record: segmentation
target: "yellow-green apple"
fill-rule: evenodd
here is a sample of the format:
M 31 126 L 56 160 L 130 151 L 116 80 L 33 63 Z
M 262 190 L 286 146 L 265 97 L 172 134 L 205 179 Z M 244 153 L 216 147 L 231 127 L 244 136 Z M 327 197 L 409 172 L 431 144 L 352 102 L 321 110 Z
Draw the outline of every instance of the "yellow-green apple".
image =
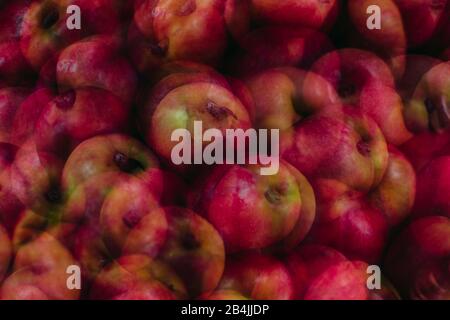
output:
M 435 66 L 423 75 L 410 99 L 406 104 L 405 115 L 406 122 L 411 131 L 420 132 L 430 130 L 437 132 L 447 129 L 450 123 L 450 62 L 444 62 Z
M 19 108 L 23 101 L 27 98 L 30 93 L 30 90 L 26 88 L 17 87 L 1 88 L 0 91 L 0 141 L 5 142 L 12 142 L 11 136 L 11 132 L 15 116 Z
M 0 283 L 1 283 L 9 268 L 9 266 L 11 259 L 12 252 L 12 248 L 9 236 L 6 229 L 0 224 Z
M 265 27 L 257 29 L 247 34 L 241 42 L 239 49 L 228 62 L 228 67 L 231 72 L 238 75 L 251 75 L 269 68 L 283 67 L 288 66 L 308 68 L 315 60 L 325 53 L 332 50 L 333 46 L 327 36 L 320 31 L 307 28 L 273 26 L 275 27 Z
M 407 34 L 403 22 L 401 13 L 394 0 L 376 0 L 374 1 L 366 0 L 360 1 L 351 1 L 347 2 L 347 8 L 349 19 L 349 30 L 353 30 L 357 32 L 350 32 L 349 35 L 351 44 L 358 46 L 377 53 L 384 58 L 396 77 L 401 76 L 405 67 L 405 54 L 407 47 Z M 369 28 L 368 23 L 374 18 L 378 16 L 369 17 L 375 13 L 374 11 L 368 12 L 372 5 L 380 7 L 380 28 Z
M 369 198 L 372 205 L 379 208 L 386 216 L 390 225 L 394 226 L 404 221 L 409 215 L 414 204 L 416 193 L 416 175 L 413 167 L 404 155 L 395 148 L 391 146 L 389 148 L 389 159 L 387 169 L 379 185 L 368 194 Z
M 332 111 L 339 112 L 339 97 L 332 86 L 323 78 L 315 73 L 290 67 L 267 70 L 248 78 L 245 82 L 252 95 L 255 107 L 255 119 L 254 124 L 257 128 L 276 129 L 285 130 L 289 129 L 298 122 L 314 114 Z
M 5 82 L 6 85 L 25 85 L 32 84 L 35 77 L 32 72 L 31 66 L 28 64 L 21 51 L 20 44 L 20 31 L 24 14 L 32 1 L 26 0 L 19 0 L 17 1 L 10 1 L 2 6 L 0 12 L 0 81 Z
M 59 95 L 46 105 L 42 111 L 37 121 L 34 136 L 35 141 L 39 150 L 50 152 L 57 154 L 64 158 L 68 156 L 73 149 L 79 144 L 85 140 L 98 135 L 126 132 L 129 121 L 129 107 L 117 97 L 111 93 L 102 89 L 90 88 L 81 88 L 74 90 L 69 90 Z
M 381 129 L 388 142 L 395 145 L 399 145 L 407 141 L 412 136 L 406 127 L 403 115 L 403 104 L 401 98 L 396 92 L 394 80 L 391 72 L 386 64 L 381 59 L 371 52 L 355 49 L 348 48 L 334 51 L 323 56 L 314 63 L 312 70 L 320 75 L 330 82 L 340 96 L 344 104 L 352 105 L 373 118 Z
M 71 88 L 75 89 L 89 86 L 106 90 L 122 99 L 127 105 L 133 101 L 137 84 L 137 78 L 133 69 L 129 63 L 119 52 L 120 48 L 116 40 L 106 36 L 96 36 L 75 43 L 63 50 L 59 56 L 56 67 L 56 75 L 59 88 Z
M 156 210 L 165 213 L 167 221 L 167 232 L 166 241 L 162 248 L 158 258 L 169 265 L 185 283 L 189 296 L 193 298 L 205 294 L 211 293 L 217 286 L 222 276 L 225 262 L 225 250 L 223 241 L 218 232 L 209 222 L 191 210 L 184 208 L 171 206 Z
M 335 117 L 328 115 L 315 115 L 302 122 L 296 127 L 292 141 L 282 142 L 283 157 L 307 177 L 311 178 L 318 177 L 337 180 L 355 190 L 367 191 L 378 184 L 381 180 L 387 167 L 388 159 L 387 145 L 381 130 L 371 118 L 358 112 L 345 108 L 345 117 Z
M 165 62 L 182 59 L 214 65 L 218 64 L 222 57 L 227 44 L 227 38 L 224 15 L 224 0 L 206 0 L 202 1 L 196 0 L 162 0 L 158 1 L 147 0 L 136 2 L 133 20 L 128 32 L 128 42 L 130 54 L 133 62 L 141 72 L 154 69 Z
M 186 290 L 183 282 L 170 267 L 160 261 L 154 260 L 145 255 L 127 255 L 119 258 L 104 268 L 95 279 L 93 286 L 90 292 L 90 298 L 96 300 L 105 300 L 109 299 L 116 300 L 127 299 L 150 300 L 172 300 L 182 298 L 186 296 Z
M 405 298 L 420 300 L 450 300 L 450 294 L 450 221 L 448 217 L 430 216 L 413 222 L 395 238 L 393 243 L 390 247 L 385 262 L 385 269 L 390 278 Z
M 13 273 L 5 280 L 0 290 L 0 297 L 4 300 L 27 300 L 31 299 L 70 300 L 75 300 L 79 298 L 80 291 L 76 289 L 72 290 L 67 287 L 67 281 L 68 275 L 66 272 L 67 268 L 77 264 L 70 252 L 49 234 L 43 233 L 39 237 L 19 248 L 15 257 L 13 269 Z
M 423 216 L 438 215 L 450 218 L 450 201 L 448 194 L 450 191 L 450 183 L 449 179 L 450 175 L 450 156 L 441 156 L 443 157 L 438 157 L 431 161 L 418 173 L 417 186 L 417 195 L 414 207 L 414 217 Z
M 286 162 L 280 161 L 278 173 L 268 176 L 260 175 L 260 165 L 227 165 L 215 167 L 196 191 L 196 198 L 190 203 L 196 208 L 213 224 L 223 238 L 227 251 L 236 251 L 263 248 L 276 243 L 291 235 L 302 213 L 301 185 L 297 181 L 298 176 Z
M 248 299 L 263 300 L 291 300 L 294 295 L 294 289 L 293 282 L 287 269 L 281 261 L 271 256 L 253 252 L 248 252 L 235 256 L 230 256 L 227 260 L 224 274 L 218 288 L 219 292 L 226 290 L 231 290 Z
M 66 192 L 72 192 L 75 187 L 90 178 L 106 172 L 121 172 L 133 175 L 140 175 L 149 169 L 158 167 L 158 161 L 151 151 L 147 149 L 144 145 L 130 136 L 118 134 L 113 134 L 109 135 L 103 135 L 94 137 L 83 142 L 71 153 L 65 164 L 62 177 L 62 184 Z
M 68 45 L 90 35 L 97 34 L 111 34 L 118 35 L 120 27 L 120 19 L 118 9 L 114 4 L 114 1 L 104 0 L 97 1 L 83 0 L 45 0 L 43 1 L 36 1 L 32 3 L 24 14 L 22 27 L 20 31 L 20 46 L 23 54 L 29 63 L 37 70 L 38 70 L 56 53 Z M 66 24 L 70 14 L 66 13 L 69 5 L 77 5 L 80 9 L 80 13 L 82 17 L 80 29 L 69 29 Z

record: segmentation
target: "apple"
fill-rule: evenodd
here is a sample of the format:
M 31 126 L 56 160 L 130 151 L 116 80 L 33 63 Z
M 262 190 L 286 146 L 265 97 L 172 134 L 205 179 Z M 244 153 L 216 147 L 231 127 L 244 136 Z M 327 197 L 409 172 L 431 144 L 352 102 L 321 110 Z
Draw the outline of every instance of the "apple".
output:
M 385 245 L 386 245 L 389 228 L 387 217 L 380 209 L 371 205 L 367 200 L 364 193 L 358 192 L 353 190 L 343 183 L 336 180 L 328 179 L 317 179 L 313 183 L 318 206 L 316 218 L 306 240 L 307 243 L 325 245 L 333 248 L 341 252 L 350 259 L 361 260 L 371 264 L 375 264 L 379 262 Z
M 209 222 L 194 212 L 188 209 L 173 206 L 155 210 L 165 215 L 167 220 L 167 228 L 166 241 L 161 249 L 158 259 L 168 264 L 184 282 L 188 293 L 191 298 L 210 293 L 216 288 L 222 276 L 225 260 L 225 254 L 224 243 L 218 232 Z M 151 214 L 158 216 L 157 212 Z
M 418 300 L 448 300 L 450 297 L 450 280 L 449 276 L 450 250 L 450 221 L 448 217 L 431 216 L 411 222 L 395 239 L 393 243 L 390 247 L 385 262 L 385 270 L 399 290 L 406 298 Z
M 429 216 L 444 216 L 450 218 L 450 201 L 448 197 L 448 193 L 450 190 L 450 184 L 448 178 L 450 174 L 450 156 L 442 156 L 434 159 L 418 173 L 417 186 L 417 195 L 414 207 L 414 217 Z
M 166 215 L 161 210 L 155 210 L 158 206 L 158 201 L 152 195 L 149 187 L 145 181 L 133 176 L 131 176 L 121 181 L 119 181 L 106 196 L 103 202 L 100 213 L 99 219 L 102 229 L 102 233 L 105 243 L 112 252 L 118 255 L 123 251 L 130 254 L 140 253 L 147 254 L 152 258 L 156 256 L 166 239 L 167 225 Z
M 79 40 L 89 35 L 98 34 L 119 35 L 120 23 L 120 18 L 116 7 L 113 5 L 114 1 L 102 0 L 93 2 L 88 0 L 45 0 L 31 3 L 24 15 L 22 27 L 20 31 L 20 46 L 23 54 L 27 60 L 33 67 L 37 71 L 55 54 L 66 46 Z M 71 30 L 66 26 L 69 15 L 65 12 L 70 5 L 79 5 L 82 16 L 81 29 L 75 29 Z
M 43 233 L 39 237 L 19 248 L 15 257 L 13 269 L 14 272 L 5 280 L 0 290 L 0 298 L 4 300 L 17 300 L 40 299 L 63 300 L 75 300 L 79 298 L 80 291 L 76 289 L 72 290 L 67 287 L 66 283 L 68 275 L 66 271 L 69 266 L 76 265 L 77 263 L 68 250 L 64 247 L 54 238 L 47 233 Z
M 376 0 L 374 1 L 365 0 L 361 1 L 348 1 L 347 8 L 349 19 L 349 30 L 357 31 L 349 33 L 350 42 L 358 46 L 375 52 L 385 59 L 387 63 L 396 77 L 400 77 L 403 73 L 405 66 L 405 54 L 407 47 L 407 37 L 408 35 L 403 22 L 401 13 L 397 5 L 394 0 Z M 369 17 L 373 12 L 368 13 L 369 6 L 378 6 L 380 9 L 381 29 L 372 29 L 368 28 Z
M 338 180 L 352 189 L 363 191 L 367 191 L 378 184 L 381 180 L 387 167 L 388 159 L 387 144 L 380 129 L 371 118 L 359 112 L 345 108 L 345 117 L 339 117 L 320 114 L 310 117 L 296 126 L 292 141 L 282 141 L 283 157 L 309 179 L 316 177 Z
M 228 252 L 250 249 L 257 249 L 269 246 L 288 237 L 295 228 L 299 228 L 296 224 L 301 214 L 302 203 L 300 186 L 297 180 L 298 176 L 289 165 L 281 161 L 278 173 L 270 176 L 259 175 L 260 165 L 248 165 L 242 166 L 236 165 L 222 166 L 214 168 L 196 193 L 200 196 L 191 203 L 216 227 L 223 239 Z
M 11 135 L 11 131 L 13 124 L 15 116 L 19 108 L 23 101 L 27 98 L 30 93 L 30 89 L 19 87 L 0 88 L 0 141 L 5 142 L 12 142 Z
M 295 299 L 307 300 L 394 300 L 399 298 L 396 292 L 389 283 L 385 282 L 384 276 L 382 279 L 382 288 L 370 290 L 367 286 L 367 264 L 360 261 L 353 261 L 349 260 L 339 252 L 326 246 L 314 245 L 302 245 L 286 258 L 286 264 L 292 279 L 295 292 Z
M 357 49 L 341 49 L 327 54 L 323 56 L 314 63 L 312 70 L 323 77 L 332 84 L 342 100 L 344 104 L 352 105 L 373 118 L 381 129 L 388 142 L 394 145 L 401 145 L 413 136 L 406 127 L 403 115 L 403 104 L 401 99 L 395 89 L 394 79 L 388 66 L 379 58 L 374 54 L 370 52 Z
M 332 111 L 339 112 L 339 98 L 333 87 L 326 80 L 312 72 L 305 71 L 290 67 L 267 70 L 248 78 L 245 82 L 253 98 L 255 109 L 255 127 L 260 128 L 287 130 L 291 128 L 296 123 L 314 114 Z M 267 83 L 272 83 L 268 87 Z
M 79 144 L 85 140 L 98 135 L 124 132 L 127 128 L 130 111 L 128 106 L 115 96 L 107 91 L 101 89 L 89 88 L 81 88 L 83 89 L 71 90 L 63 93 L 54 98 L 42 111 L 37 121 L 34 136 L 37 146 L 41 150 L 57 154 L 64 158 Z
M 11 245 L 9 236 L 5 228 L 1 225 L 0 226 L 0 284 L 8 270 L 10 261 L 11 261 L 12 251 L 12 247 Z
M 425 43 L 433 37 L 433 36 L 438 30 L 441 19 L 446 19 L 448 11 L 446 11 L 447 0 L 437 1 L 425 0 L 413 1 L 413 2 L 406 0 L 394 0 L 402 15 L 405 31 L 406 36 L 407 34 L 408 43 L 409 47 L 416 47 Z
M 65 190 L 70 193 L 80 184 L 90 178 L 108 172 L 122 172 L 131 175 L 140 175 L 150 168 L 158 167 L 158 162 L 155 156 L 142 144 L 138 141 L 126 135 L 115 134 L 103 135 L 94 137 L 83 142 L 71 153 L 65 164 L 62 177 L 62 184 Z
M 431 161 L 438 156 L 450 155 L 450 135 L 448 131 L 434 133 L 432 132 L 426 131 L 416 135 L 401 147 L 402 152 L 406 155 L 417 172 L 419 172 Z
M 15 114 L 11 130 L 11 141 L 15 144 L 20 146 L 33 137 L 35 130 L 36 124 L 42 112 L 49 103 L 53 100 L 54 96 L 53 92 L 47 88 L 40 88 L 31 93 L 20 105 Z
M 288 271 L 281 261 L 273 257 L 253 252 L 246 253 L 228 258 L 223 276 L 218 288 L 218 292 L 224 292 L 224 290 L 235 292 L 244 297 L 248 299 L 263 300 L 292 300 L 294 292 L 293 282 Z
M 222 57 L 227 44 L 227 39 L 222 1 L 211 0 L 201 1 L 191 0 L 187 1 L 173 0 L 164 0 L 158 1 L 147 0 L 136 2 L 133 20 L 128 32 L 128 44 L 131 58 L 138 70 L 142 72 L 154 69 L 166 62 L 176 60 L 189 60 L 216 66 Z
M 251 126 L 250 117 L 246 108 L 240 100 L 234 94 L 222 77 L 203 73 L 175 73 L 174 75 L 165 77 L 151 92 L 142 109 L 142 128 L 147 142 L 156 152 L 160 156 L 173 166 L 171 159 L 172 150 L 179 143 L 171 140 L 172 133 L 178 129 L 187 129 L 193 138 L 194 134 L 194 121 L 201 121 L 204 131 L 213 128 L 220 130 L 224 136 L 226 129 L 247 129 Z M 176 167 L 180 170 L 187 168 L 181 165 Z M 203 142 L 204 147 L 207 142 Z
M 35 77 L 34 76 L 31 67 L 27 62 L 21 51 L 20 44 L 20 32 L 22 24 L 21 22 L 26 11 L 29 6 L 31 1 L 27 0 L 19 0 L 2 5 L 0 12 L 0 81 L 4 81 L 8 85 L 12 86 L 19 85 L 31 85 Z
M 64 200 L 64 196 L 61 188 L 60 181 L 63 165 L 61 160 L 53 154 L 38 151 L 34 143 L 30 142 L 23 145 L 17 152 L 14 160 L 8 170 L 4 172 L 0 180 L 1 189 L 5 190 L 18 199 L 24 206 L 33 210 L 37 213 L 46 216 L 52 216 L 58 212 Z
M 119 258 L 107 266 L 98 274 L 90 291 L 90 298 L 96 300 L 122 299 L 171 300 L 179 299 L 186 296 L 186 290 L 182 281 L 173 271 L 172 269 L 160 261 L 154 260 L 145 255 L 127 255 Z
M 88 86 L 103 89 L 108 91 L 122 99 L 124 103 L 128 105 L 133 101 L 137 84 L 137 78 L 133 69 L 129 63 L 119 52 L 118 42 L 108 36 L 97 36 L 80 41 L 73 44 L 64 49 L 59 56 L 56 66 L 56 75 L 59 88 L 71 88 L 76 89 Z
M 387 169 L 379 185 L 369 193 L 369 198 L 372 205 L 379 208 L 385 215 L 388 219 L 390 225 L 394 226 L 404 221 L 410 215 L 416 196 L 416 175 L 414 169 L 405 156 L 394 147 L 389 146 L 389 159 Z
M 210 294 L 202 297 L 200 297 L 204 300 L 248 300 L 248 298 L 247 298 L 237 291 L 235 290 L 228 290 L 225 289 L 221 290 L 217 290 Z
M 418 84 L 411 98 L 406 105 L 405 114 L 406 123 L 413 132 L 420 133 L 429 130 L 436 132 L 442 131 L 447 129 L 450 123 L 448 106 L 450 101 L 450 62 L 444 62 L 435 66 L 425 73 Z
M 319 1 L 291 0 L 281 2 L 274 0 L 247 0 L 243 1 L 235 0 L 227 0 L 225 10 L 225 19 L 230 32 L 236 40 L 240 40 L 245 34 L 249 32 L 252 26 L 257 25 L 275 25 L 296 26 L 309 27 L 315 29 L 329 29 L 336 19 L 339 7 L 339 4 L 337 0 L 317 2 Z
M 234 74 L 241 76 L 249 76 L 269 68 L 283 67 L 287 66 L 307 68 L 318 58 L 325 53 L 330 51 L 334 48 L 326 35 L 320 31 L 312 29 L 299 27 L 293 27 L 271 26 L 257 29 L 245 35 L 240 43 L 237 51 L 228 62 L 227 67 Z

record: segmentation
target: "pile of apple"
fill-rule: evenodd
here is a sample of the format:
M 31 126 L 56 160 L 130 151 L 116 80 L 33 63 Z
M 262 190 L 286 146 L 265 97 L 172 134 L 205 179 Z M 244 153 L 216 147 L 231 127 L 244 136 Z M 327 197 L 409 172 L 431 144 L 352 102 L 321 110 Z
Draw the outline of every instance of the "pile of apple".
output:
M 450 299 L 450 1 L 444 0 L 93 0 L 0 0 L 0 299 Z M 183 128 L 193 133 L 193 121 L 202 121 L 204 129 L 280 129 L 280 165 L 276 175 L 260 175 L 261 164 L 175 165 L 171 160 L 173 130 Z M 81 29 L 68 29 L 68 7 L 74 5 L 81 10 Z M 382 274 L 381 288 L 367 286 L 372 266 L 378 266 Z M 68 277 L 79 267 L 82 283 L 78 288 L 68 287 Z M 371 21 L 379 13 L 381 28 L 369 28 Z

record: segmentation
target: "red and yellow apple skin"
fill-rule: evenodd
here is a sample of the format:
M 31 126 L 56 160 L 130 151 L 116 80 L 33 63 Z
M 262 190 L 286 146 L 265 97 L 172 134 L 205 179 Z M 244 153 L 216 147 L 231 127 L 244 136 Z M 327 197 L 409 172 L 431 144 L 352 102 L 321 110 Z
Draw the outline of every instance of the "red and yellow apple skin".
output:
M 225 271 L 216 293 L 232 292 L 231 298 L 237 294 L 241 298 L 260 300 L 291 300 L 294 295 L 294 283 L 287 269 L 283 263 L 274 257 L 254 252 L 247 252 L 240 255 L 229 257 L 226 263 Z
M 184 282 L 190 297 L 196 297 L 210 293 L 216 288 L 222 276 L 225 262 L 225 250 L 224 243 L 217 230 L 206 220 L 194 212 L 188 209 L 172 206 L 157 210 L 165 214 L 167 221 L 167 232 L 166 241 L 161 249 L 158 259 L 168 264 Z
M 22 27 L 20 33 L 20 47 L 24 56 L 34 69 L 39 71 L 42 66 L 58 52 L 68 45 L 90 35 L 101 34 L 106 34 L 119 36 L 120 30 L 120 17 L 114 1 L 104 0 L 94 2 L 87 0 L 45 0 L 31 3 L 24 15 Z M 71 5 L 76 5 L 80 7 L 82 15 L 82 29 L 69 30 L 66 24 L 68 16 L 66 10 Z
M 65 159 L 75 147 L 82 142 L 90 138 L 100 135 L 116 133 L 121 133 L 127 130 L 129 117 L 129 107 L 113 94 L 101 89 L 89 88 L 71 90 L 63 93 L 54 98 L 42 111 L 36 123 L 34 136 L 38 149 L 47 152 L 51 152 L 59 155 Z
M 194 208 L 199 208 L 200 212 L 215 226 L 224 240 L 227 252 L 264 248 L 288 237 L 294 229 L 301 214 L 302 203 L 300 186 L 297 181 L 297 177 L 292 171 L 290 167 L 282 161 L 278 173 L 270 176 L 262 176 L 259 171 L 262 167 L 258 165 L 251 165 L 241 166 L 235 165 L 215 167 L 197 192 L 197 199 L 192 201 Z
M 248 298 L 244 296 L 239 292 L 235 290 L 219 289 L 210 294 L 202 296 L 201 299 L 204 300 L 213 300 L 217 301 L 224 300 L 249 300 Z
M 410 214 L 416 198 L 416 175 L 413 167 L 406 157 L 394 147 L 390 145 L 389 150 L 389 159 L 387 169 L 379 185 L 368 195 L 369 201 L 373 206 L 379 208 L 387 218 L 390 226 L 395 226 L 406 220 Z
M 155 69 L 166 62 L 176 60 L 189 60 L 216 66 L 222 57 L 227 44 L 227 37 L 223 13 L 224 9 L 224 0 L 209 0 L 205 1 L 191 0 L 187 1 L 181 0 L 164 0 L 160 1 L 147 0 L 136 2 L 133 20 L 129 28 L 127 41 L 131 58 L 138 70 L 143 72 Z
M 405 115 L 406 122 L 409 128 L 414 132 L 419 133 L 430 130 L 437 132 L 445 131 L 450 125 L 449 109 L 450 99 L 450 62 L 443 62 L 433 67 L 425 73 L 417 85 L 413 94 L 406 104 Z
M 127 255 L 119 258 L 108 265 L 101 271 L 95 279 L 89 294 L 91 299 L 102 300 L 174 300 L 186 297 L 186 290 L 182 280 L 178 277 L 172 269 L 160 261 L 154 260 L 145 255 Z
M 332 112 L 339 113 L 340 109 L 340 98 L 330 83 L 320 76 L 314 73 L 291 67 L 286 67 L 267 70 L 250 77 L 245 80 L 254 102 L 255 114 L 254 126 L 258 128 L 287 130 L 291 128 L 298 122 L 318 113 Z M 266 85 L 271 82 L 271 86 Z
M 400 235 L 395 238 L 393 243 L 388 252 L 385 262 L 385 270 L 403 296 L 410 299 L 423 300 L 448 300 L 450 296 L 450 279 L 449 275 L 450 253 L 450 221 L 448 217 L 436 216 L 430 216 L 414 221 L 403 230 Z
M 80 290 L 70 290 L 66 284 L 68 275 L 66 271 L 68 267 L 77 264 L 69 251 L 57 240 L 47 233 L 44 233 L 37 238 L 19 248 L 15 257 L 13 269 L 13 273 L 4 281 L 0 291 L 0 298 L 4 300 L 29 300 L 33 299 L 42 300 L 75 300 L 79 298 Z
M 12 247 L 9 236 L 6 229 L 0 224 L 0 283 L 1 283 L 8 270 L 9 266 L 12 256 Z
M 66 192 L 70 192 L 80 184 L 90 178 L 103 173 L 110 172 L 120 172 L 138 176 L 144 173 L 147 169 L 158 167 L 159 165 L 157 158 L 141 143 L 130 136 L 118 134 L 113 134 L 109 135 L 103 135 L 94 137 L 83 142 L 71 153 L 65 164 L 62 177 L 62 184 Z
M 412 137 L 405 124 L 405 120 L 403 116 L 403 105 L 401 97 L 396 93 L 394 79 L 388 66 L 379 58 L 374 54 L 370 52 L 357 49 L 341 49 L 327 54 L 323 56 L 314 63 L 312 70 L 320 75 L 330 82 L 340 96 L 343 104 L 356 106 L 363 113 L 373 118 L 380 128 L 389 143 L 395 145 L 399 145 L 405 142 Z
M 201 121 L 204 131 L 213 128 L 220 130 L 225 135 L 225 129 L 247 129 L 251 127 L 251 121 L 250 116 L 245 106 L 233 93 L 226 80 L 221 75 L 198 72 L 187 73 L 182 72 L 167 76 L 154 87 L 141 110 L 143 132 L 147 142 L 155 151 L 161 157 L 170 165 L 181 170 L 186 170 L 188 165 L 173 165 L 171 158 L 172 150 L 179 143 L 171 140 L 172 133 L 178 129 L 187 129 L 193 138 L 194 133 L 194 121 Z
M 120 98 L 127 105 L 131 104 L 135 95 L 137 83 L 137 77 L 134 70 L 126 59 L 119 53 L 120 45 L 116 39 L 105 36 L 96 36 L 75 43 L 63 50 L 59 56 L 56 66 L 56 76 L 59 88 L 67 89 L 68 88 L 76 89 L 86 87 L 93 87 L 106 90 Z
M 450 184 L 449 180 L 450 174 L 450 156 L 442 156 L 434 159 L 418 173 L 417 188 L 417 195 L 414 207 L 414 217 L 420 217 L 434 215 L 450 218 L 450 201 L 448 194 L 450 191 Z

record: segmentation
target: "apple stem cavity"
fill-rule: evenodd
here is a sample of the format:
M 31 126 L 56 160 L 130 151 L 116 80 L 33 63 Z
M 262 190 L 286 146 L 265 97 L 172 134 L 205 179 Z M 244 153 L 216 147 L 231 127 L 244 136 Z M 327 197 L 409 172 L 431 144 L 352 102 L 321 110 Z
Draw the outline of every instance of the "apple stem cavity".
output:
M 121 171 L 125 172 L 126 173 L 134 173 L 145 170 L 144 169 L 144 168 L 140 162 L 138 160 L 127 157 L 124 153 L 118 153 L 114 155 L 114 161 Z

